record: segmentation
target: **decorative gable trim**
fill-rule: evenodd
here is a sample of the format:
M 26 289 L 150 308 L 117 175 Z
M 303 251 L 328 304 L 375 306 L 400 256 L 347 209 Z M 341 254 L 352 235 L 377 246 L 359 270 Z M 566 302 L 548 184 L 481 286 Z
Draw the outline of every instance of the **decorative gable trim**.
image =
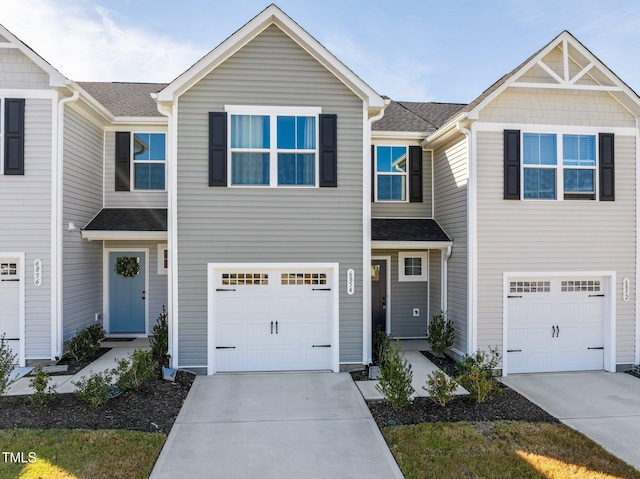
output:
M 280 29 L 334 75 L 367 104 L 370 113 L 376 113 L 385 107 L 385 100 L 341 62 L 323 46 L 276 6 L 272 4 L 210 52 L 166 87 L 157 94 L 158 101 L 171 102 L 187 91 L 195 84 L 237 52 L 267 28 L 272 25 L 276 25 Z

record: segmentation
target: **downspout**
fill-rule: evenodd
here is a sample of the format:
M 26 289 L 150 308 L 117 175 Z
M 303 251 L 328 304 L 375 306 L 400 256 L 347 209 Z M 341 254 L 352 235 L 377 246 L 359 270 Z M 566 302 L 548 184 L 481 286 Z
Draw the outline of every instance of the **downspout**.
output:
M 636 366 L 640 364 L 640 309 L 638 303 L 640 296 L 640 284 L 638 280 L 638 276 L 640 269 L 640 235 L 639 231 L 640 225 L 640 183 L 638 180 L 638 169 L 640 165 L 640 117 L 636 116 L 636 137 L 635 141 L 636 151 L 636 227 L 636 254 L 635 281 L 636 285 L 635 300 L 636 322 L 635 361 Z M 614 369 L 615 367 L 615 357 L 614 359 Z M 611 300 L 615 301 L 615 298 Z
M 473 133 L 468 129 L 462 127 L 461 122 L 456 122 L 456 129 L 464 134 L 467 140 L 468 170 L 467 197 L 467 279 L 468 286 L 467 295 L 467 353 L 472 354 L 477 348 L 477 266 L 476 262 L 477 254 L 477 226 L 476 203 L 477 192 L 476 191 L 476 165 L 474 153 Z
M 442 282 L 441 291 L 441 310 L 446 313 L 448 310 L 448 261 L 452 253 L 452 246 L 450 245 L 441 251 L 441 269 L 442 273 L 441 284 Z
M 371 165 L 373 158 L 371 158 L 371 133 L 373 124 L 384 116 L 384 113 L 391 100 L 385 98 L 383 108 L 376 114 L 372 117 L 368 117 L 369 113 L 366 103 L 363 107 L 363 118 L 368 118 L 368 122 L 364 120 L 363 131 L 363 190 L 363 277 L 362 281 L 363 299 L 363 364 L 369 364 L 372 359 L 371 342 L 372 338 L 371 321 L 371 283 L 366 273 L 369 269 L 371 264 L 371 175 L 372 170 Z
M 65 105 L 78 100 L 80 93 L 76 89 L 70 97 L 63 98 L 58 101 L 57 116 L 57 144 L 55 162 L 55 172 L 52 172 L 52 185 L 53 211 L 52 220 L 54 224 L 52 228 L 53 234 L 52 250 L 54 251 L 55 259 L 52 263 L 51 282 L 51 295 L 54 306 L 55 321 L 52 326 L 52 343 L 54 354 L 52 359 L 62 357 L 63 347 L 63 232 L 62 224 L 63 220 L 63 182 L 64 160 L 64 117 Z

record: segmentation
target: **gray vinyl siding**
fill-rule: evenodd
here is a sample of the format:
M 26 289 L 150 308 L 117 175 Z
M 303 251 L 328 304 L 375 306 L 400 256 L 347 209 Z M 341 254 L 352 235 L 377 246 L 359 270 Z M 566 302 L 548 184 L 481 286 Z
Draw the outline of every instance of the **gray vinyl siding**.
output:
M 149 299 L 148 324 L 150 334 L 153 327 L 157 322 L 157 319 L 163 308 L 167 306 L 168 290 L 168 278 L 167 274 L 158 274 L 158 244 L 166 244 L 166 242 L 150 241 L 104 241 L 105 249 L 112 248 L 135 250 L 144 249 L 149 249 L 149 254 L 147 258 L 147 263 L 149 282 L 148 301 Z
M 432 207 L 432 168 L 431 153 L 427 151 L 423 151 L 423 202 L 380 202 L 374 201 L 371 206 L 372 216 L 381 218 L 406 217 L 431 218 L 433 214 Z M 382 141 L 378 144 L 388 144 Z
M 73 336 L 75 332 L 93 323 L 96 313 L 103 313 L 102 241 L 90 242 L 81 238 L 79 230 L 74 232 L 67 231 L 69 222 L 73 222 L 78 229 L 84 227 L 102 208 L 103 162 L 103 130 L 66 105 L 64 124 L 64 142 L 63 219 L 62 223 L 63 239 L 63 335 L 65 341 Z
M 51 203 L 52 100 L 43 99 L 25 99 L 25 174 L 16 176 L 0 175 L 0 227 L 3 232 L 0 236 L 0 252 L 25 252 L 25 293 L 26 359 L 51 359 L 51 334 L 52 322 L 51 287 L 52 280 L 51 243 L 52 214 Z M 43 266 L 43 280 L 41 286 L 34 286 L 33 261 L 41 258 Z
M 435 218 L 453 241 L 452 254 L 448 262 L 448 281 L 447 285 L 448 297 L 447 317 L 453 322 L 455 330 L 454 348 L 465 354 L 467 347 L 468 287 L 468 257 L 467 242 L 468 235 L 467 220 L 468 201 L 467 197 L 468 177 L 468 150 L 466 137 L 459 135 L 448 143 L 436 149 L 434 153 Z
M 503 132 L 478 132 L 478 344 L 479 348 L 502 344 L 503 295 L 502 290 L 503 272 L 532 271 L 552 272 L 613 271 L 617 272 L 616 335 L 618 364 L 630 364 L 634 362 L 635 335 L 635 294 L 631 294 L 632 301 L 622 302 L 620 291 L 622 278 L 629 277 L 632 293 L 636 284 L 635 206 L 636 160 L 635 137 L 615 135 L 616 197 L 614 202 L 572 201 L 503 201 Z
M 104 155 L 105 153 L 104 164 L 104 206 L 107 208 L 167 208 L 167 191 L 155 191 L 151 190 L 147 191 L 134 190 L 130 191 L 115 191 L 115 131 L 107 131 L 105 134 Z M 140 127 L 132 130 L 136 132 L 149 132 L 144 128 Z M 131 178 L 131 188 L 134 184 L 133 172 Z M 124 128 L 119 131 L 132 131 L 131 129 Z
M 441 262 L 441 258 L 442 252 L 439 250 L 430 250 L 429 253 L 429 310 L 428 321 L 435 315 L 439 314 L 442 309 L 441 298 L 442 300 L 442 282 L 441 277 L 442 273 Z
M 178 196 L 177 205 L 178 251 L 179 365 L 205 365 L 207 361 L 207 262 L 338 262 L 340 266 L 339 280 L 340 296 L 340 362 L 362 362 L 363 327 L 362 288 L 357 287 L 353 296 L 346 295 L 346 270 L 353 267 L 356 274 L 356 286 L 369 278 L 369 271 L 363 276 L 362 254 L 363 234 L 362 214 L 363 102 L 275 26 L 271 26 L 179 98 L 178 112 Z M 224 111 L 225 105 L 321 106 L 323 113 L 337 114 L 338 136 L 338 188 L 276 188 L 208 187 L 208 111 Z
M 0 48 L 0 88 L 13 89 L 34 89 L 49 90 L 49 75 L 36 65 L 30 59 L 17 49 L 12 49 Z
M 406 338 L 425 337 L 428 317 L 428 281 L 414 282 L 398 282 L 398 251 L 374 250 L 372 256 L 391 256 L 390 269 L 387 273 L 390 277 L 391 291 L 387 293 L 391 300 L 386 303 L 391 305 L 390 313 L 391 324 L 390 333 L 392 337 Z M 413 308 L 420 308 L 420 317 L 413 317 Z

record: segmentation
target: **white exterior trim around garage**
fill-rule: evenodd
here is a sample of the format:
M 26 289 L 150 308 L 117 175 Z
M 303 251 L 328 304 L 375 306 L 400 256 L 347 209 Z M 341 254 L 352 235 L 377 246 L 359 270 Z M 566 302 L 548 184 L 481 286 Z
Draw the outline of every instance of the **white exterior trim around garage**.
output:
M 309 370 L 328 370 L 339 372 L 339 263 L 208 263 L 207 268 L 207 314 L 208 318 L 207 359 L 207 374 L 226 371 Z
M 503 277 L 503 343 L 502 370 L 504 376 L 516 372 L 544 372 L 587 369 L 603 369 L 610 372 L 616 372 L 616 272 L 608 271 L 565 271 L 561 272 L 504 272 Z M 591 357 L 587 358 L 584 354 L 599 355 L 600 343 L 592 345 L 587 353 L 568 349 L 556 351 L 545 347 L 537 348 L 532 343 L 539 341 L 541 334 L 552 337 L 551 342 L 560 338 L 560 326 L 553 324 L 554 314 L 559 306 L 572 314 L 562 314 L 563 319 L 574 318 L 581 323 L 563 327 L 563 341 L 566 337 L 564 329 L 574 328 L 588 334 L 590 329 L 596 339 L 603 342 L 601 359 Z M 509 326 L 510 320 L 515 328 L 518 316 L 526 316 L 529 329 L 510 335 Z M 583 298 L 559 299 L 558 290 L 554 292 L 561 280 L 571 282 L 572 286 L 562 288 L 563 294 L 568 293 L 572 296 L 582 293 Z M 544 301 L 526 299 L 529 293 L 545 295 Z M 510 301 L 523 300 L 526 306 L 518 311 Z M 509 358 L 513 353 L 521 356 L 517 364 L 510 365 Z M 522 285 L 523 289 L 513 292 L 512 282 Z M 536 318 L 552 321 L 548 324 L 537 324 Z M 592 285 L 588 283 L 594 279 L 601 282 L 592 289 Z M 590 326 L 587 311 L 595 315 Z M 525 351 L 521 345 L 531 346 L 530 351 Z M 572 348 L 581 341 L 571 340 Z M 572 285 L 578 282 L 584 284 L 581 288 Z M 598 304 L 591 305 L 586 302 L 595 300 Z M 555 353 L 563 358 L 552 358 Z M 567 361 L 572 364 L 565 368 Z M 597 362 L 598 366 L 590 367 Z

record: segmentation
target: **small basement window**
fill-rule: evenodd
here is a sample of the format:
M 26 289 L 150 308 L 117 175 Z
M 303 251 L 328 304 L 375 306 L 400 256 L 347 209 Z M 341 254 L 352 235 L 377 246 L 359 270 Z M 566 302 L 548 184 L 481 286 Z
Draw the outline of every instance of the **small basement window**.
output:
M 399 266 L 398 280 L 402 282 L 419 281 L 428 281 L 428 252 L 422 252 L 418 253 L 400 252 L 398 255 L 398 268 Z

